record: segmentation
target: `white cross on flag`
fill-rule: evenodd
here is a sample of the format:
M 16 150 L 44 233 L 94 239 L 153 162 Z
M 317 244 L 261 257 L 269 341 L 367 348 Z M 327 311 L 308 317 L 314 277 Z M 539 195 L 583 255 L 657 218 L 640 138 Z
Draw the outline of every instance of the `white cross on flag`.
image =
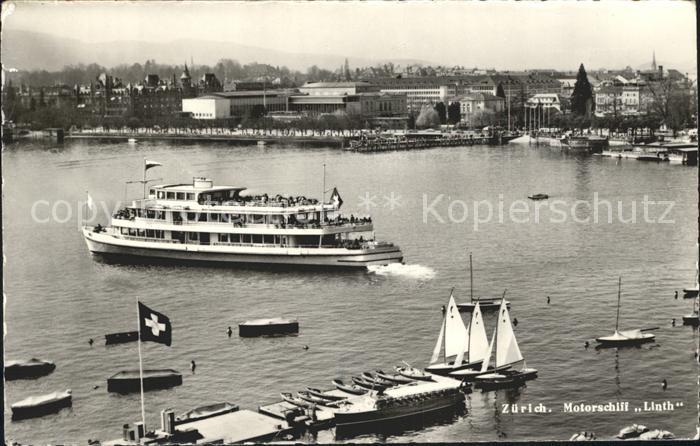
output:
M 149 308 L 140 302 L 138 302 L 139 324 L 140 340 L 144 342 L 149 341 L 160 343 L 170 346 L 172 329 L 169 318 L 164 315 Z

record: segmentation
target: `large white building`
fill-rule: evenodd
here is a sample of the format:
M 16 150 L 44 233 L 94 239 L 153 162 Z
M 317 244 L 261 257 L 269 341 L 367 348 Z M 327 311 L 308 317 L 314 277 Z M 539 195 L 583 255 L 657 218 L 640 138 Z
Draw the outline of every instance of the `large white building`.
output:
M 231 117 L 230 109 L 231 110 L 229 99 L 213 95 L 204 96 L 195 98 L 182 99 L 182 111 L 186 113 L 191 113 L 194 119 L 203 119 L 207 120 L 220 119 L 226 119 Z

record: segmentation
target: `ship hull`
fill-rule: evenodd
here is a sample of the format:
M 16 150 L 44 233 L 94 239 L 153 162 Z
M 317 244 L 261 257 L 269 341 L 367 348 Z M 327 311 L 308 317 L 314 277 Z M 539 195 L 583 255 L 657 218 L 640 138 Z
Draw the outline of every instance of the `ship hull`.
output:
M 430 415 L 458 409 L 465 399 L 464 393 L 458 391 L 454 391 L 447 394 L 421 400 L 418 398 L 413 401 L 407 401 L 406 403 L 380 409 L 352 412 L 335 412 L 336 429 L 348 431 L 388 425 L 407 421 L 411 419 L 425 417 Z
M 363 268 L 373 265 L 384 265 L 403 262 L 403 255 L 398 247 L 391 245 L 367 249 L 325 248 L 239 248 L 155 242 L 137 242 L 117 238 L 108 234 L 92 232 L 88 229 L 84 229 L 84 237 L 90 252 L 103 258 L 129 263 L 138 262 L 214 263 L 236 265 L 247 265 L 271 267 L 289 266 L 298 267 L 326 267 L 350 269 Z

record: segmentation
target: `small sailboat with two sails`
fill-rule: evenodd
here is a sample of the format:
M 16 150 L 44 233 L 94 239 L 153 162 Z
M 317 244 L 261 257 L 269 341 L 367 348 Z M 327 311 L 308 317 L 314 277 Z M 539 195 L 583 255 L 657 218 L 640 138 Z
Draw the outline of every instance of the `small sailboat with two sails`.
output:
M 504 298 L 502 299 L 499 311 L 497 325 L 494 331 L 486 358 L 483 363 L 479 374 L 473 378 L 475 387 L 486 390 L 510 387 L 517 387 L 529 380 L 535 379 L 537 375 L 537 369 L 527 367 L 515 337 L 508 309 Z M 493 368 L 489 371 L 492 352 L 494 360 Z
M 456 371 L 478 368 L 483 362 L 486 357 L 488 346 L 488 340 L 484 326 L 483 318 L 479 304 L 477 303 L 472 314 L 468 327 L 465 326 L 452 293 L 443 317 L 443 322 L 429 365 L 425 370 L 428 372 L 444 376 Z M 439 360 L 441 350 L 443 354 L 443 361 Z M 455 359 L 450 361 L 451 356 Z
M 655 339 L 655 334 L 647 333 L 644 332 L 656 329 L 656 327 L 652 328 L 627 330 L 621 331 L 619 329 L 620 306 L 621 296 L 621 278 L 620 276 L 618 286 L 618 294 L 617 311 L 615 332 L 611 335 L 596 338 L 596 341 L 601 345 L 598 347 L 612 347 L 638 345 L 649 342 L 653 342 Z

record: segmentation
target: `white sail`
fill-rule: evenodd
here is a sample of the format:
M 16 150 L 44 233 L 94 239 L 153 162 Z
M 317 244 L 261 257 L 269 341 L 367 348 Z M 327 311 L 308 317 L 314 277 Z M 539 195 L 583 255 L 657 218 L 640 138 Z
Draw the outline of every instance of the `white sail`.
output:
M 485 358 L 482 364 L 480 371 L 482 373 L 486 372 L 488 368 L 492 353 L 493 347 L 495 344 L 496 335 L 497 329 L 494 329 L 494 333 L 492 336 L 491 342 L 490 342 L 486 357 Z
M 449 357 L 458 355 L 464 352 L 465 346 L 465 340 L 467 336 L 467 331 L 454 299 L 451 294 L 445 316 L 445 356 Z
M 516 363 L 523 360 L 523 357 L 518 346 L 512 327 L 510 317 L 505 300 L 502 300 L 499 311 L 497 331 L 498 335 L 496 341 L 496 368 Z
M 469 331 L 468 356 L 468 361 L 471 363 L 483 360 L 488 361 L 490 355 L 489 350 L 489 344 L 479 303 L 477 302 L 471 319 Z
M 470 329 L 468 325 L 467 330 L 467 334 L 464 340 L 463 341 L 463 345 L 461 349 L 460 347 L 460 352 L 455 359 L 453 364 L 453 368 L 456 368 L 461 365 L 464 359 L 465 353 L 468 353 L 468 351 L 470 340 Z
M 443 317 L 443 322 L 441 325 L 441 327 L 438 339 L 433 351 L 433 353 L 431 357 L 430 362 L 431 365 L 437 362 L 438 360 L 442 345 L 444 335 L 445 327 L 445 320 Z

